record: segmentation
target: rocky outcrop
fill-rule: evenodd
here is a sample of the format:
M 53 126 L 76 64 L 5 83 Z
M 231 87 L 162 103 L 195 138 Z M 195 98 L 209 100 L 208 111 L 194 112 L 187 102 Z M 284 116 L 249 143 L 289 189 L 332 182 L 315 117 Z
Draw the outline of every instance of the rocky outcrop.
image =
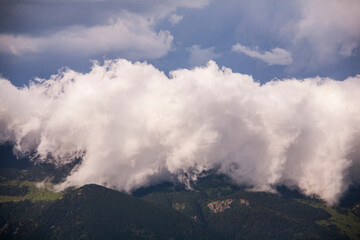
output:
M 244 205 L 249 206 L 249 202 L 248 201 L 244 199 L 240 199 L 240 205 Z
M 175 203 L 174 205 L 173 203 L 173 208 L 178 211 L 186 209 L 185 208 L 185 203 L 181 204 L 179 203 Z
M 207 205 L 212 212 L 215 213 L 220 213 L 224 211 L 229 208 L 230 208 L 230 204 L 234 201 L 231 199 L 225 199 L 227 200 L 218 201 L 214 201 L 207 204 L 209 205 Z

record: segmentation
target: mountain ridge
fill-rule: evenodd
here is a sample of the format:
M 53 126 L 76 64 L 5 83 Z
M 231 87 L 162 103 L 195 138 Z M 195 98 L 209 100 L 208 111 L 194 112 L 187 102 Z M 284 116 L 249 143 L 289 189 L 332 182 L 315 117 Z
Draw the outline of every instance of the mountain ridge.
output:
M 0 239 L 7 239 L 360 239 L 360 188 L 352 187 L 338 206 L 329 207 L 322 200 L 305 196 L 301 192 L 283 187 L 277 187 L 278 194 L 248 191 L 246 187 L 234 184 L 228 176 L 209 171 L 192 184 L 193 190 L 189 190 L 182 183 L 167 182 L 134 190 L 131 195 L 94 184 L 88 184 L 78 188 L 69 188 L 63 192 L 53 193 L 53 185 L 59 183 L 75 165 L 60 168 L 47 164 L 40 164 L 33 166 L 24 166 L 20 160 L 20 166 L 4 164 L 0 164 Z M 0 162 L 12 161 L 15 159 L 6 159 L 10 154 L 0 154 Z M 9 146 L 6 151 L 11 151 Z

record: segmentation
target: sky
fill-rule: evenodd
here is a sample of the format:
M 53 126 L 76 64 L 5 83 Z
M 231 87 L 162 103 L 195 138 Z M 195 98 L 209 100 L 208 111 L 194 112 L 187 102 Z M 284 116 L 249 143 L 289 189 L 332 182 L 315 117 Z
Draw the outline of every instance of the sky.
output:
M 320 76 L 341 80 L 360 73 L 360 4 L 358 0 L 329 0 L 278 1 L 198 0 L 183 0 L 175 1 L 153 0 L 144 1 L 134 0 L 113 1 L 109 0 L 62 0 L 58 1 L 32 0 L 3 0 L 0 4 L 0 74 L 19 87 L 38 77 L 46 79 L 66 67 L 82 72 L 88 72 L 94 60 L 101 62 L 112 59 L 122 58 L 133 61 L 146 61 L 167 74 L 171 71 L 182 68 L 192 68 L 205 65 L 209 60 L 213 60 L 218 64 L 232 69 L 232 71 L 252 75 L 255 80 L 263 83 L 273 79 L 300 78 Z
M 126 0 L 122 1 L 100 0 L 1 0 L 0 5 L 0 123 L 0 144 L 11 142 L 18 157 L 31 154 L 32 161 L 65 165 L 81 156 L 82 160 L 57 188 L 61 190 L 67 187 L 94 183 L 122 191 L 130 192 L 139 187 L 152 185 L 164 181 L 181 181 L 189 187 L 206 170 L 214 169 L 229 176 L 237 183 L 255 190 L 275 192 L 278 185 L 293 187 L 310 196 L 315 195 L 335 205 L 351 185 L 360 185 L 360 0 L 304 0 L 300 1 L 260 0 L 256 1 L 214 0 Z

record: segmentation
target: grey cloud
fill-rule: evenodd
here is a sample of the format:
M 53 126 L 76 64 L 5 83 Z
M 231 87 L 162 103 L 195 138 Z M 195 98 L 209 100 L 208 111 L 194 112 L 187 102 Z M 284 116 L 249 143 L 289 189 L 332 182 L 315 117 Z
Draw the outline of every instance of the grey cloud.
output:
M 353 55 L 355 49 L 360 46 L 360 5 L 358 0 L 347 0 L 343 1 L 337 0 L 324 1 L 318 0 L 308 0 L 306 1 L 300 1 L 301 5 L 300 9 L 301 17 L 294 27 L 295 33 L 293 41 L 295 45 L 298 44 L 305 44 L 310 46 L 309 51 L 313 53 L 310 57 L 310 64 L 324 64 L 334 62 L 339 56 L 346 57 Z
M 167 31 L 154 32 L 151 22 L 140 16 L 127 13 L 123 14 L 123 18 L 116 19 L 113 23 L 105 25 L 86 28 L 82 27 L 74 27 L 63 30 L 49 36 L 39 37 L 34 37 L 23 35 L 16 36 L 9 34 L 0 34 L 0 52 L 19 56 L 31 53 L 48 53 L 57 52 L 60 54 L 81 54 L 91 56 L 92 54 L 107 53 L 111 51 L 123 52 L 121 53 L 128 58 L 157 58 L 166 55 L 171 48 L 173 36 Z
M 292 54 L 293 63 L 290 68 L 297 71 L 307 69 L 311 70 L 330 65 L 342 60 L 344 58 L 352 57 L 356 52 L 360 45 L 360 5 L 358 0 L 332 0 L 328 1 L 318 0 L 307 0 L 303 1 L 233 1 L 226 7 L 240 10 L 237 29 L 235 33 L 237 38 L 234 43 L 239 42 L 246 46 L 260 46 L 261 49 L 268 49 L 276 46 L 282 46 Z M 273 44 L 268 45 L 269 41 Z
M 183 18 L 184 17 L 176 14 L 171 14 L 169 17 L 169 21 L 174 25 L 179 23 Z
M 178 7 L 189 8 L 202 8 L 209 2 L 207 0 L 185 1 L 164 1 L 160 0 L 146 1 L 52 1 L 5 1 L 0 4 L 0 51 L 4 54 L 13 54 L 19 56 L 29 54 L 36 55 L 57 53 L 61 55 L 72 53 L 82 54 L 86 56 L 97 54 L 105 54 L 109 52 L 116 52 L 122 56 L 133 59 L 150 59 L 164 56 L 171 48 L 172 36 L 167 30 L 155 30 L 157 24 L 168 16 L 178 16 L 173 14 Z M 173 17 L 173 21 L 179 22 L 179 17 Z
M 205 65 L 209 60 L 213 60 L 220 56 L 220 54 L 216 53 L 215 54 L 214 47 L 206 48 L 200 48 L 202 47 L 198 45 L 194 45 L 187 49 L 189 53 L 189 64 L 192 66 L 198 66 Z

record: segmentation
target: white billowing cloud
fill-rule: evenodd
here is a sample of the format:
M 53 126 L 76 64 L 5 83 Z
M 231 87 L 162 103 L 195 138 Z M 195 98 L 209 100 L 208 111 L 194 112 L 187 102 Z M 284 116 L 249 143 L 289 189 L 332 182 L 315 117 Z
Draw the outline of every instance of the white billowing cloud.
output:
M 33 37 L 22 35 L 16 36 L 8 34 L 0 34 L 0 52 L 17 55 L 21 55 L 34 52 L 38 53 L 47 52 L 45 53 L 59 52 L 65 54 L 73 53 L 88 55 L 106 53 L 113 51 L 120 52 L 124 55 L 131 58 L 156 58 L 164 56 L 171 48 L 173 37 L 168 31 L 164 31 L 154 32 L 151 21 L 140 16 L 127 13 L 121 18 L 116 19 L 113 23 L 101 26 L 94 26 L 89 28 L 81 27 L 72 27 L 61 31 L 49 36 L 43 37 Z
M 294 44 L 297 44 L 301 41 L 306 40 L 311 47 L 309 50 L 314 53 L 311 58 L 316 63 L 333 61 L 337 56 L 348 57 L 353 55 L 354 51 L 360 44 L 360 5 L 358 0 L 331 0 L 327 1 L 317 0 L 307 0 L 305 1 L 299 1 L 301 17 L 294 27 L 295 31 Z
M 292 58 L 290 53 L 284 49 L 280 48 L 274 48 L 269 51 L 264 51 L 266 52 L 262 53 L 257 50 L 253 50 L 248 47 L 244 46 L 239 43 L 236 44 L 232 46 L 232 51 L 245 54 L 250 57 L 258 59 L 263 61 L 269 64 L 270 65 L 288 65 L 292 63 Z
M 189 61 L 190 65 L 195 66 L 200 66 L 206 64 L 209 60 L 213 60 L 220 56 L 221 55 L 214 52 L 214 47 L 213 47 L 202 49 L 201 46 L 197 45 L 194 45 L 187 49 L 187 50 L 189 53 Z
M 186 176 L 196 177 L 199 172 L 217 167 L 219 172 L 229 175 L 236 183 L 249 185 L 259 190 L 270 190 L 278 184 L 297 187 L 307 194 L 316 194 L 330 203 L 335 203 L 351 183 L 359 183 L 360 157 L 360 76 L 351 77 L 343 81 L 317 78 L 299 80 L 291 79 L 272 81 L 262 85 L 254 81 L 251 76 L 235 73 L 225 67 L 221 69 L 212 61 L 207 66 L 191 70 L 183 69 L 172 72 L 170 80 L 164 73 L 145 63 L 133 63 L 120 59 L 106 62 L 102 65 L 95 64 L 89 73 L 84 74 L 69 70 L 37 83 L 32 83 L 29 87 L 17 88 L 5 79 L 0 79 L 0 142 L 13 141 L 17 150 L 24 153 L 34 149 L 39 154 L 39 161 L 49 161 L 63 164 L 72 161 L 72 157 L 84 154 L 82 162 L 59 187 L 78 186 L 88 183 L 97 183 L 120 190 L 130 191 L 135 188 L 178 177 L 186 182 Z M 46 158 L 49 152 L 54 158 Z

